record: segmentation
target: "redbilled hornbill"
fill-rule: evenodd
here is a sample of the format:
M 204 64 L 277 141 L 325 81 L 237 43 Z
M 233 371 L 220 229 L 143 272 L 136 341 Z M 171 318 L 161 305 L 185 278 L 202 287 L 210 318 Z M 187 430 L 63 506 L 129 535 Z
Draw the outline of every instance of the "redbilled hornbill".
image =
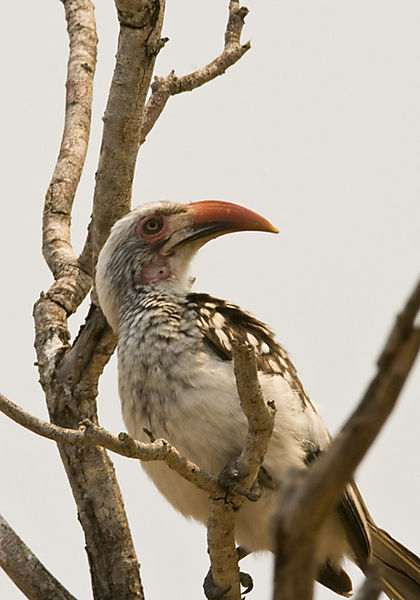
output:
M 274 431 L 261 471 L 261 496 L 257 502 L 246 502 L 237 514 L 236 540 L 249 551 L 271 550 L 270 521 L 277 502 L 277 491 L 289 467 L 303 468 L 329 445 L 330 438 L 327 428 L 306 394 L 290 359 L 267 326 L 237 306 L 203 293 L 192 293 L 188 267 L 198 249 L 209 240 L 229 232 L 254 230 L 277 233 L 277 229 L 262 217 L 240 206 L 219 201 L 203 201 L 185 205 L 167 202 L 158 202 L 138 207 L 115 224 L 98 260 L 96 282 L 100 305 L 110 325 L 118 335 L 119 390 L 123 415 L 129 434 L 141 441 L 149 441 L 144 428 L 170 441 L 184 455 L 205 470 L 216 475 L 241 452 L 247 432 L 247 421 L 240 407 L 233 371 L 231 342 L 234 338 L 252 344 L 255 349 L 260 381 L 266 400 L 274 401 L 277 409 Z M 341 564 L 345 555 L 365 570 L 371 553 L 382 563 L 384 591 L 394 600 L 420 599 L 420 560 L 373 523 L 354 484 L 350 483 L 334 514 L 324 523 L 317 549 L 318 581 L 344 596 L 351 595 L 352 583 Z M 143 467 L 172 505 L 185 515 L 206 523 L 208 515 L 207 495 L 159 462 L 144 462 Z

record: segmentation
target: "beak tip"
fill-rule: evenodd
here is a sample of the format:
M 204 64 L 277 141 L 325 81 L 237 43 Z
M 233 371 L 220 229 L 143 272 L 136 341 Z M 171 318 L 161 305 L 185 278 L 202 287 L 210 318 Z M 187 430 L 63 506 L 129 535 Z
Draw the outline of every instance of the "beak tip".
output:
M 239 205 L 221 201 L 206 200 L 192 203 L 188 205 L 188 209 L 193 217 L 193 221 L 197 224 L 204 223 L 226 223 L 226 229 L 225 233 L 236 231 L 243 231 L 250 230 L 274 233 L 279 233 L 278 229 L 266 219 L 260 215 Z

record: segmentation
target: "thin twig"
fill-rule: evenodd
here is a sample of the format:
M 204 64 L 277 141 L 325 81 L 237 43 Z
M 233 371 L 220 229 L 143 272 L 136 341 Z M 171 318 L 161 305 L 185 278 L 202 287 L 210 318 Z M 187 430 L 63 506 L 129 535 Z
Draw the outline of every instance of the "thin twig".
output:
M 32 600 L 75 600 L 74 596 L 69 593 L 54 577 L 31 551 L 11 527 L 4 518 L 0 514 L 0 565 L 15 584 L 23 593 L 28 598 Z
M 286 486 L 276 521 L 276 540 L 277 544 L 274 599 L 286 600 L 297 597 L 306 600 L 312 597 L 313 551 L 316 536 L 325 518 L 331 513 L 346 485 L 390 414 L 420 349 L 420 324 L 417 318 L 420 307 L 420 286 L 419 282 L 394 326 L 378 361 L 378 372 L 365 393 L 358 407 L 331 444 L 330 448 L 316 461 L 312 463 L 305 476 L 301 475 Z
M 90 421 L 86 418 L 77 429 L 64 428 L 42 420 L 30 414 L 0 394 L 0 410 L 10 418 L 27 429 L 43 437 L 54 441 L 58 443 L 80 447 L 99 446 L 105 448 L 125 457 L 149 461 L 161 460 L 167 463 L 169 467 L 185 479 L 209 494 L 220 495 L 221 491 L 217 483 L 217 478 L 203 471 L 196 465 L 181 455 L 175 447 L 163 438 L 150 443 L 142 443 L 130 437 L 127 433 L 123 432 L 117 436 Z
M 250 47 L 250 42 L 241 45 L 240 39 L 248 9 L 239 5 L 239 0 L 231 0 L 229 4 L 229 15 L 225 35 L 225 44 L 222 53 L 212 61 L 203 67 L 189 74 L 179 77 L 173 71 L 166 77 L 156 77 L 151 87 L 152 93 L 146 105 L 141 130 L 141 143 L 143 143 L 163 110 L 169 98 L 174 95 L 193 90 L 203 85 L 221 75 L 241 58 Z

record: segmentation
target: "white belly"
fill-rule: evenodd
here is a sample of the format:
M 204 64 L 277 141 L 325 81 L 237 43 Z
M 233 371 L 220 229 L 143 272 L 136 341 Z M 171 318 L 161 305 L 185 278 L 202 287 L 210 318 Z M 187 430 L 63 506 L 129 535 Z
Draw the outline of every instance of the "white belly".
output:
M 229 460 L 241 452 L 246 437 L 247 427 L 246 419 L 240 407 L 231 363 L 217 359 L 203 353 L 199 362 L 191 372 L 188 384 L 177 390 L 176 395 L 165 385 L 165 389 L 160 389 L 158 378 L 154 383 L 150 381 L 141 388 L 147 396 L 148 411 L 138 410 L 145 402 L 144 394 L 141 400 L 130 392 L 140 388 L 132 385 L 127 389 L 120 385 L 123 415 L 129 434 L 141 441 L 149 441 L 142 427 L 150 429 L 155 436 L 167 439 L 185 456 L 207 471 L 217 476 Z M 264 465 L 272 478 L 280 482 L 289 467 L 303 468 L 305 452 L 298 439 L 309 439 L 324 447 L 328 444 L 328 434 L 319 416 L 310 410 L 303 416 L 301 402 L 281 377 L 261 376 L 261 382 L 266 400 L 274 400 L 277 408 L 275 429 L 269 446 Z M 184 515 L 206 523 L 208 515 L 208 499 L 206 495 L 172 471 L 163 463 L 143 462 L 142 466 L 168 501 Z M 251 550 L 271 549 L 270 521 L 277 504 L 277 494 L 272 490 L 264 489 L 262 498 L 256 503 L 246 502 L 238 514 L 236 532 L 238 542 Z

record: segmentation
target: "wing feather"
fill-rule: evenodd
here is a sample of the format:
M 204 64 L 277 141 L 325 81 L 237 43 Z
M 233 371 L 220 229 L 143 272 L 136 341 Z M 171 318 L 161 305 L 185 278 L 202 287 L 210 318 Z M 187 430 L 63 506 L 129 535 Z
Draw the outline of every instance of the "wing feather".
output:
M 300 398 L 304 407 L 309 405 L 315 410 L 301 383 L 296 370 L 285 349 L 279 344 L 270 328 L 250 314 L 237 306 L 203 293 L 191 293 L 188 297 L 188 302 L 196 311 L 203 333 L 204 341 L 215 353 L 221 360 L 232 360 L 232 340 L 234 339 L 242 343 L 251 344 L 255 350 L 258 371 L 268 375 L 277 375 L 283 377 Z

